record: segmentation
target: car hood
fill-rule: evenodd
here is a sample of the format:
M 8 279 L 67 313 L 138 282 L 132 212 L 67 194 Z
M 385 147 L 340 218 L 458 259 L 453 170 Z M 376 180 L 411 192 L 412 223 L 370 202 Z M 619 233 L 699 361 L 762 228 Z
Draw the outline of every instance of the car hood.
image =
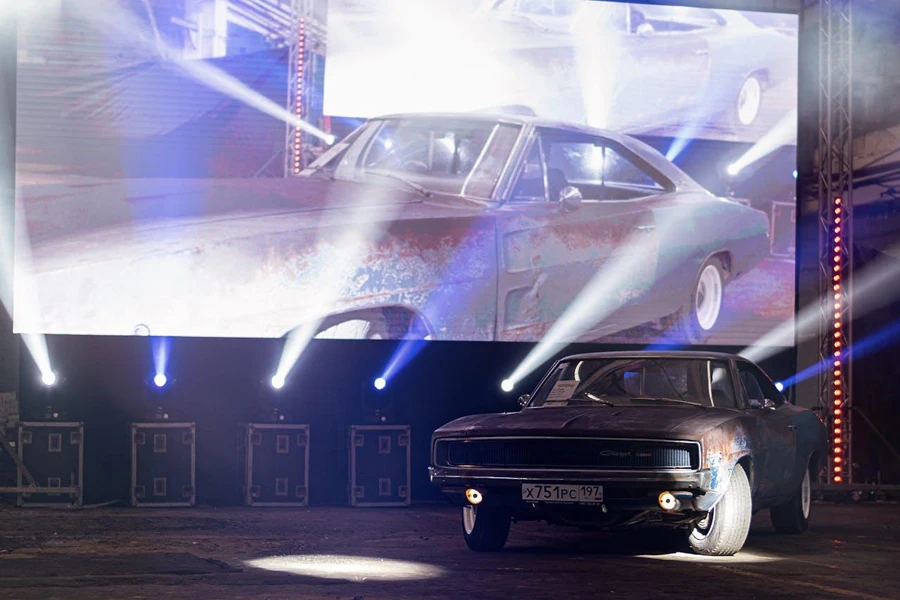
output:
M 195 249 L 198 240 L 210 240 L 221 244 L 229 240 L 299 231 L 316 231 L 326 227 L 341 227 L 406 220 L 481 216 L 491 203 L 455 196 L 434 194 L 426 198 L 414 191 L 403 189 L 403 183 L 371 184 L 310 178 L 286 180 L 127 180 L 79 185 L 35 186 L 23 193 L 21 199 L 34 259 L 44 271 L 71 264 L 73 255 L 81 262 L 91 263 L 108 258 L 108 248 L 115 247 L 118 255 L 135 257 L 160 252 L 169 254 Z
M 123 228 L 129 231 L 192 226 L 236 220 L 289 221 L 319 225 L 323 215 L 343 214 L 343 221 L 369 209 L 376 213 L 392 206 L 427 206 L 427 212 L 444 209 L 484 209 L 486 204 L 460 197 L 435 194 L 427 198 L 399 183 L 334 181 L 305 177 L 292 179 L 191 180 L 143 179 L 109 181 L 102 180 L 86 183 L 35 185 L 21 191 L 19 201 L 27 218 L 28 232 L 32 244 L 68 237 L 105 232 L 116 233 Z
M 529 408 L 518 412 L 467 416 L 448 423 L 435 432 L 435 437 L 529 436 L 566 436 L 631 437 L 699 440 L 705 432 L 740 416 L 739 412 L 732 410 L 681 406 L 661 405 L 657 406 L 582 406 Z

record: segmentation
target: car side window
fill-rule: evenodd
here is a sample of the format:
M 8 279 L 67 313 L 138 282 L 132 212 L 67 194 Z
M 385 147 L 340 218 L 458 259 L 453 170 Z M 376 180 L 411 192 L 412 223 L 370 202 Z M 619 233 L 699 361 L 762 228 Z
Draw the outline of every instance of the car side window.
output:
M 544 163 L 539 142 L 537 138 L 532 144 L 516 184 L 510 197 L 510 201 L 515 203 L 532 202 L 546 202 L 547 198 L 545 184 Z
M 708 364 L 709 385 L 713 406 L 719 408 L 724 408 L 735 409 L 742 408 L 742 403 L 738 400 L 728 363 L 721 361 L 710 361 Z
M 738 363 L 738 370 L 742 385 L 746 394 L 751 408 L 760 408 L 764 406 L 766 400 L 770 400 L 779 405 L 785 401 L 769 378 L 762 373 L 757 367 L 748 363 Z
M 543 137 L 543 147 L 547 168 L 547 179 L 550 198 L 555 198 L 564 187 L 571 186 L 577 187 L 585 200 L 603 201 L 639 198 L 658 193 L 665 189 L 657 180 L 634 162 L 611 141 L 576 132 L 568 132 L 545 130 Z

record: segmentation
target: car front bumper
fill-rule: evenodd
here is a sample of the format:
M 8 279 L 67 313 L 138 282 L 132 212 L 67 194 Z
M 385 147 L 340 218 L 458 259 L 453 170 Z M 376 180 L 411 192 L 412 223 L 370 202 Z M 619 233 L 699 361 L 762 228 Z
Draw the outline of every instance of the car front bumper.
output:
M 465 504 L 465 490 L 471 488 L 477 489 L 483 494 L 485 501 L 507 505 L 528 504 L 521 497 L 521 483 L 575 484 L 601 485 L 604 489 L 604 509 L 609 510 L 661 510 L 658 501 L 659 494 L 666 491 L 675 495 L 680 503 L 679 510 L 709 511 L 719 499 L 719 494 L 711 489 L 712 474 L 708 469 L 689 471 L 584 471 L 568 470 L 526 471 L 502 469 L 462 469 L 431 466 L 429 470 L 430 481 L 456 503 Z

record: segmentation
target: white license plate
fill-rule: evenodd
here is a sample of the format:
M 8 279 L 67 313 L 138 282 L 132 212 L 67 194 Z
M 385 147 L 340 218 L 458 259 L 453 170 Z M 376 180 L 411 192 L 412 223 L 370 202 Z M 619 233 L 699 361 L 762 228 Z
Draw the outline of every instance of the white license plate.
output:
M 603 503 L 603 487 L 598 485 L 542 484 L 528 484 L 522 484 L 522 499 L 526 501 L 537 502 L 582 503 Z

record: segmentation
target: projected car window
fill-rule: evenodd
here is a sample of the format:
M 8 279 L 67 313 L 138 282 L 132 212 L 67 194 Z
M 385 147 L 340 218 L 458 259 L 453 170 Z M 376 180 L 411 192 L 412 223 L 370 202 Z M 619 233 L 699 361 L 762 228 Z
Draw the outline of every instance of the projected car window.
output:
M 693 31 L 725 25 L 725 19 L 713 10 L 709 9 L 694 8 L 689 10 L 680 7 L 646 6 L 631 7 L 631 25 L 633 33 L 672 33 Z
M 356 177 L 364 178 L 368 174 L 390 174 L 419 183 L 430 190 L 454 194 L 466 193 L 478 197 L 489 197 L 515 141 L 519 127 L 483 121 L 450 120 L 445 119 L 400 119 L 383 121 L 379 130 L 363 151 L 361 163 L 354 172 Z
M 591 359 L 567 361 L 560 364 L 534 394 L 530 407 L 538 407 L 590 403 L 619 405 L 640 402 L 655 402 L 667 404 L 697 404 L 712 407 L 710 376 L 713 371 L 709 361 L 692 359 L 652 358 L 626 359 Z
M 610 146 L 608 141 L 598 138 L 587 138 L 583 136 L 561 137 L 557 135 L 548 135 L 543 138 L 543 153 L 547 163 L 548 182 L 552 180 L 558 181 L 557 188 L 572 185 L 579 188 L 585 200 L 623 199 L 638 197 L 660 192 L 665 188 L 654 177 Z

